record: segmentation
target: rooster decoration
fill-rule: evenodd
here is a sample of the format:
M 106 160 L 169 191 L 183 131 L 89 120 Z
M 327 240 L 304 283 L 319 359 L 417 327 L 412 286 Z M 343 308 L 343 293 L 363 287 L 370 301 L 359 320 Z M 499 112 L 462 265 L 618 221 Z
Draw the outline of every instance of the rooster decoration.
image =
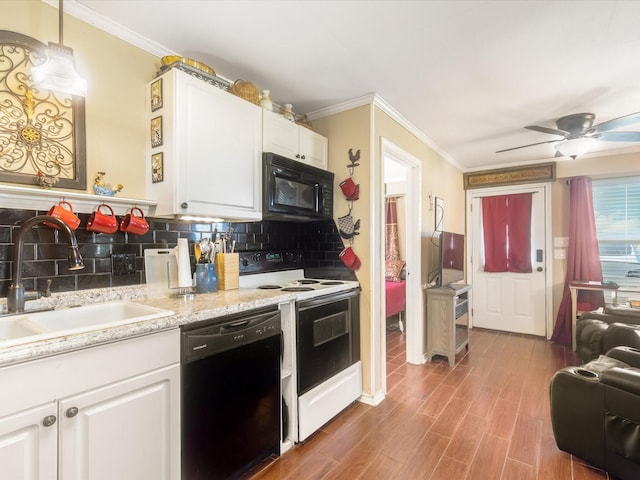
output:
M 114 186 L 106 185 L 104 182 L 103 178 L 106 173 L 104 172 L 98 172 L 94 178 L 94 185 L 93 187 L 96 194 L 106 196 L 113 196 L 122 190 L 125 187 L 121 184 L 115 184 Z

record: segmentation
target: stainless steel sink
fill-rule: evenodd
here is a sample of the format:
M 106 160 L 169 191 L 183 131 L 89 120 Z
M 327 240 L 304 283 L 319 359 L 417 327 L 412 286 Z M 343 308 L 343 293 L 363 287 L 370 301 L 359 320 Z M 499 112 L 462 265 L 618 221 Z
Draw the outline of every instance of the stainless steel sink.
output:
M 12 344 L 25 343 L 46 338 L 85 332 L 174 315 L 173 311 L 131 302 L 115 302 L 92 304 L 69 308 L 32 313 L 28 312 L 18 315 L 0 319 L 0 347 Z

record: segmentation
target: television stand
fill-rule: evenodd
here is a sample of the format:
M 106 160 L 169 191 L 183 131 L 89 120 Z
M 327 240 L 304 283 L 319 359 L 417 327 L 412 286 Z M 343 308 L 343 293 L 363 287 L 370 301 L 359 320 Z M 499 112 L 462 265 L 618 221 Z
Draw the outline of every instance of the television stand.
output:
M 449 286 L 426 288 L 427 302 L 427 361 L 431 361 L 434 355 L 446 356 L 451 367 L 455 366 L 455 355 L 464 348 L 468 349 L 469 336 L 468 331 L 469 292 L 472 286 L 461 283 L 456 283 Z

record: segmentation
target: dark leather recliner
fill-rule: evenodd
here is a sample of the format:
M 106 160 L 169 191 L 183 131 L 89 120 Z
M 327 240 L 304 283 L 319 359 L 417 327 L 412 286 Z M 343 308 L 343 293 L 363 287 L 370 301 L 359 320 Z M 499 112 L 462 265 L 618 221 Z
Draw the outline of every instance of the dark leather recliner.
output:
M 636 309 L 625 309 L 606 307 L 603 313 L 593 312 L 584 312 L 576 324 L 576 352 L 584 363 L 604 354 L 615 346 L 628 346 L 640 349 L 640 311 Z
M 637 480 L 640 476 L 640 350 L 628 347 L 616 347 L 597 359 L 579 367 L 566 367 L 555 373 L 550 383 L 550 403 L 553 432 L 558 448 L 571 454 L 623 480 Z

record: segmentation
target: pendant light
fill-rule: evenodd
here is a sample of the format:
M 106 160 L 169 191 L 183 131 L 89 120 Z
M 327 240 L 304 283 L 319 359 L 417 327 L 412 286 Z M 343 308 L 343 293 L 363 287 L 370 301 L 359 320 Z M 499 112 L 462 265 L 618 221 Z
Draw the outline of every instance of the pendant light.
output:
M 34 86 L 41 88 L 78 96 L 86 96 L 87 88 L 87 81 L 79 75 L 75 69 L 74 63 L 73 50 L 63 45 L 63 0 L 59 0 L 59 44 L 49 42 L 47 52 L 47 59 L 43 64 L 32 69 L 32 74 Z

